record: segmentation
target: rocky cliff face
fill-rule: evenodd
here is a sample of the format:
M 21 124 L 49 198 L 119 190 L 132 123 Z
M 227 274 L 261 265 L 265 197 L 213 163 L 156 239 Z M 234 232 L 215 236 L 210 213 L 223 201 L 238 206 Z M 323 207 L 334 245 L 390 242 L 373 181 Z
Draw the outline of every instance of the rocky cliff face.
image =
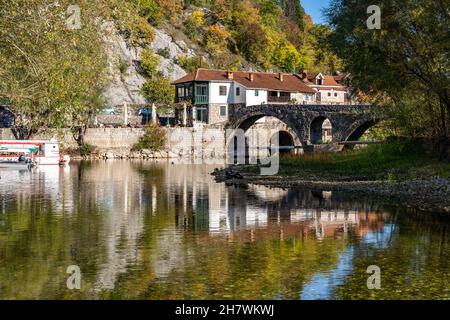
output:
M 138 70 L 140 54 L 144 48 L 131 46 L 117 30 L 113 23 L 105 23 L 104 28 L 104 39 L 108 49 L 108 57 L 109 73 L 111 82 L 105 93 L 105 97 L 109 105 L 114 106 L 126 104 L 131 105 L 147 103 L 140 93 L 140 89 L 146 80 L 140 75 Z M 161 60 L 158 70 L 165 76 L 173 80 L 180 78 L 187 74 L 177 63 L 179 56 L 183 55 L 189 57 L 195 56 L 194 50 L 190 49 L 184 41 L 180 40 L 176 41 L 163 30 L 158 29 L 154 29 L 155 37 L 150 47 L 156 55 L 160 49 L 166 51 L 165 57 L 160 56 Z

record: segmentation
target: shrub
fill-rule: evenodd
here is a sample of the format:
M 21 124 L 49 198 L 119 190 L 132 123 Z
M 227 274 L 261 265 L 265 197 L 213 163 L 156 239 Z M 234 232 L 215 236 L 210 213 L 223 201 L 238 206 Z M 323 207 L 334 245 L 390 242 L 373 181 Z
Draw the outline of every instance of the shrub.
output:
M 194 13 L 193 11 L 191 18 L 196 26 L 199 27 L 203 26 L 205 23 L 204 12 L 202 11 L 195 11 Z
M 119 61 L 117 62 L 117 66 L 119 70 L 122 75 L 126 75 L 125 74 L 127 70 L 130 66 L 130 63 L 126 60 L 122 58 L 119 58 Z
M 159 6 L 156 2 L 155 0 L 139 0 L 139 14 L 147 18 L 148 22 L 155 26 L 159 26 L 163 19 L 163 14 L 160 7 Z
M 157 69 L 160 63 L 160 57 L 154 54 L 152 50 L 151 49 L 147 49 L 141 52 L 140 59 L 141 59 L 140 66 L 145 75 L 149 77 L 156 74 L 157 73 Z
M 158 151 L 162 150 L 165 146 L 166 142 L 166 134 L 165 130 L 161 127 L 157 125 L 147 125 L 144 127 L 145 135 L 138 140 L 140 141 L 132 147 L 132 151 L 140 151 L 146 149 L 153 151 Z
M 185 29 L 185 33 L 191 40 L 195 40 L 201 37 L 202 32 L 201 28 L 204 24 L 205 22 L 204 17 L 204 13 L 200 11 L 196 11 L 186 19 L 184 23 Z
M 79 152 L 82 157 L 87 156 L 92 154 L 94 150 L 94 147 L 92 145 L 85 143 L 79 147 Z
M 161 56 L 167 59 L 170 59 L 170 51 L 168 47 L 162 49 L 158 49 L 156 53 Z
M 145 45 L 151 43 L 154 39 L 154 33 L 152 28 L 146 19 L 142 17 L 138 17 L 140 18 L 137 18 L 134 26 L 132 26 L 133 29 L 131 30 L 130 41 L 132 44 Z
M 199 68 L 210 68 L 209 64 L 203 61 L 202 57 L 188 57 L 183 55 L 178 57 L 178 63 L 185 71 L 189 73 L 194 71 L 198 69 Z

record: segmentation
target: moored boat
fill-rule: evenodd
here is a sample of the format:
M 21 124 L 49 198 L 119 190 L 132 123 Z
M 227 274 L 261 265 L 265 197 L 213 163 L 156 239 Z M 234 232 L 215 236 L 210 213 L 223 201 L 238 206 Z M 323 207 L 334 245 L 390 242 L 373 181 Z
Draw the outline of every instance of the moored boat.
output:
M 21 164 L 25 158 L 25 162 L 27 161 L 33 165 L 64 165 L 69 163 L 70 157 L 61 153 L 60 151 L 59 144 L 56 140 L 0 140 L 0 164 L 3 166 Z

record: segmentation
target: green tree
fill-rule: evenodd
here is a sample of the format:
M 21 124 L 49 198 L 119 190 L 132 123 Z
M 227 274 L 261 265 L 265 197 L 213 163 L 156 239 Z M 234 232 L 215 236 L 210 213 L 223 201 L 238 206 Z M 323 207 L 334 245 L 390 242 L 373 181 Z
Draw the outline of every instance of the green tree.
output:
M 313 68 L 316 72 L 320 72 L 328 74 L 331 74 L 337 71 L 341 71 L 343 66 L 342 65 L 342 61 L 337 57 L 335 53 L 331 51 L 328 45 L 328 37 L 332 34 L 332 29 L 325 25 L 313 25 L 309 31 L 308 29 L 308 39 L 306 47 L 310 45 L 313 60 L 312 63 Z
M 141 53 L 140 57 L 141 61 L 140 63 L 140 67 L 147 77 L 149 77 L 153 76 L 157 74 L 157 69 L 159 65 L 161 60 L 159 56 L 155 55 L 151 49 L 146 49 Z
M 276 0 L 259 0 L 258 6 L 262 20 L 265 25 L 274 29 L 280 29 L 280 18 L 283 13 L 283 11 L 279 5 L 278 5 Z
M 279 47 L 275 50 L 272 59 L 273 64 L 279 68 L 287 72 L 295 72 L 304 67 L 305 67 L 305 63 L 300 54 L 293 45 L 288 42 L 280 43 Z
M 293 21 L 296 22 L 299 27 L 303 32 L 305 25 L 304 17 L 305 19 L 305 13 L 304 9 L 301 5 L 299 0 L 281 0 L 280 3 L 284 10 L 284 14 Z
M 99 96 L 106 82 L 106 63 L 105 48 L 98 30 L 100 29 L 98 17 L 101 13 L 91 1 L 84 0 L 77 2 L 81 10 L 81 29 L 69 29 L 66 24 L 67 9 L 73 2 L 62 0 L 57 7 L 50 0 L 0 0 L 0 84 L 0 99 L 7 101 L 15 117 L 13 131 L 17 138 L 27 139 L 44 128 L 69 126 L 76 134 L 77 141 L 83 142 L 81 127 L 86 127 L 88 119 L 96 112 L 101 104 Z
M 450 40 L 448 5 L 444 1 L 426 0 L 419 1 L 411 0 L 384 0 L 378 2 L 381 12 L 381 29 L 377 30 L 368 29 L 366 22 L 369 16 L 366 12 L 372 2 L 368 0 L 335 0 L 328 10 L 327 16 L 334 31 L 329 38 L 332 50 L 343 60 L 345 69 L 351 73 L 353 85 L 364 92 L 378 98 L 392 107 L 392 116 L 397 120 L 397 124 L 407 135 L 417 135 L 432 139 L 436 152 L 444 156 L 450 148 L 450 107 L 449 94 L 450 82 L 449 78 L 450 70 L 449 62 Z
M 146 99 L 149 103 L 153 103 L 165 105 L 168 105 L 174 102 L 175 94 L 174 87 L 170 84 L 170 80 L 166 78 L 158 76 L 160 77 L 155 77 L 150 80 L 144 84 L 141 90 L 142 94 Z

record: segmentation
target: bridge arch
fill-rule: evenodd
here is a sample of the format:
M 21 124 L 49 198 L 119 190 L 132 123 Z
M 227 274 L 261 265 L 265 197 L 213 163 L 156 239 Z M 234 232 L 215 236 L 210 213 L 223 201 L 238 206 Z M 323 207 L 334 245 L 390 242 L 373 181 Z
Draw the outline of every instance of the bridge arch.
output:
M 276 134 L 278 133 L 278 143 L 280 147 L 294 147 L 295 145 L 294 139 L 292 133 L 286 130 L 281 130 L 271 136 L 271 143 L 274 139 Z M 283 154 L 295 153 L 295 149 L 290 149 L 292 150 L 286 149 L 280 149 L 280 153 Z
M 356 122 L 350 126 L 346 133 L 344 137 L 344 141 L 358 141 L 368 130 L 376 125 L 380 121 L 373 119 L 365 119 Z
M 241 129 L 246 133 L 259 119 L 266 117 L 271 117 L 275 118 L 281 122 L 285 126 L 277 129 L 275 128 L 272 130 L 281 132 L 284 131 L 292 137 L 295 146 L 302 146 L 303 144 L 301 138 L 301 132 L 298 131 L 298 123 L 294 123 L 288 119 L 282 116 L 276 112 L 257 112 L 248 114 L 230 127 L 233 129 Z M 271 138 L 271 134 L 269 138 Z

